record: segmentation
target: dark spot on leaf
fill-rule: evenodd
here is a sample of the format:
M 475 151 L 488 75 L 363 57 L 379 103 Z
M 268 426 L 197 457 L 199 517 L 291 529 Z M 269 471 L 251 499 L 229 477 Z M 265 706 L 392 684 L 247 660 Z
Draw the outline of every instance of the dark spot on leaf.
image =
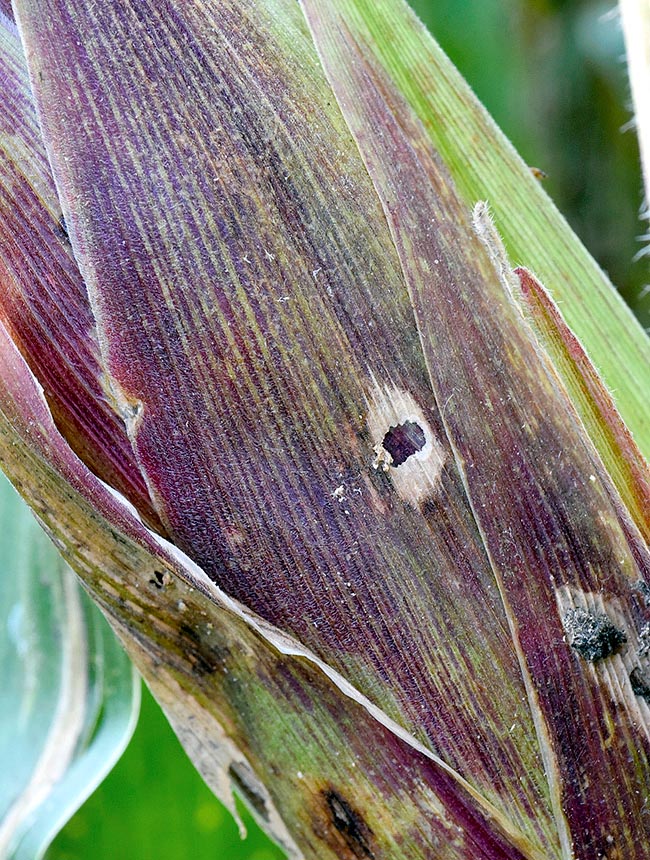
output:
M 639 667 L 636 667 L 630 672 L 629 676 L 633 692 L 650 704 L 650 682 Z
M 618 652 L 627 639 L 625 633 L 615 626 L 606 614 L 588 612 L 580 608 L 567 610 L 563 622 L 571 647 L 586 660 L 593 662 L 603 659 Z
M 426 438 L 423 429 L 415 422 L 407 421 L 399 425 L 390 427 L 383 440 L 383 448 L 392 456 L 392 465 L 397 467 L 404 463 L 410 456 L 419 451 L 425 446 Z
M 269 814 L 264 797 L 258 791 L 253 778 L 245 765 L 239 763 L 233 762 L 229 767 L 228 773 L 232 782 L 241 796 L 252 810 L 253 809 L 264 821 L 269 821 Z
M 374 858 L 375 856 L 370 846 L 370 840 L 373 834 L 363 818 L 338 792 L 329 789 L 324 794 L 332 824 L 341 835 L 355 858 Z
M 168 577 L 164 572 L 158 571 L 154 571 L 153 577 L 149 581 L 150 584 L 159 589 L 162 589 L 166 585 L 168 581 Z
M 71 243 L 70 242 L 67 226 L 65 219 L 63 214 L 61 214 L 58 220 L 57 225 L 57 230 L 61 239 L 67 244 Z
M 198 675 L 209 675 L 215 673 L 218 667 L 218 656 L 211 653 L 211 649 L 205 647 L 198 632 L 192 627 L 186 624 L 180 624 L 178 629 L 181 639 L 181 644 L 184 652 L 191 662 L 193 671 Z
M 122 546 L 128 546 L 128 543 L 124 536 L 115 530 L 111 529 L 110 534 L 113 541 Z

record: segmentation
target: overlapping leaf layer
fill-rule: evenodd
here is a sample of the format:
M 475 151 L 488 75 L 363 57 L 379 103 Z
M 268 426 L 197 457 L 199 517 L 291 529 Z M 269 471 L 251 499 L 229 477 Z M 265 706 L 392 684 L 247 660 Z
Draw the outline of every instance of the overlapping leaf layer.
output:
M 46 168 L 34 209 L 42 268 L 33 279 L 34 240 L 14 255 L 5 280 L 37 322 L 61 313 L 40 296 L 65 297 L 70 325 L 46 331 L 62 351 L 60 383 L 50 385 L 56 429 L 14 345 L 38 377 L 47 372 L 37 338 L 17 334 L 21 313 L 5 301 L 3 461 L 112 619 L 203 770 L 223 794 L 223 768 L 267 816 L 267 825 L 290 849 L 310 857 L 618 857 L 647 837 L 644 809 L 649 792 L 646 547 L 554 370 L 471 222 L 470 213 L 417 114 L 366 42 L 371 37 L 349 3 L 284 2 L 132 3 L 89 5 L 78 0 L 20 0 L 17 13 L 45 142 L 74 256 L 54 227 L 57 203 Z M 4 207 L 37 186 L 24 164 L 45 163 L 26 94 L 14 120 Z M 100 478 L 122 491 L 174 549 L 148 530 L 73 457 L 64 437 L 85 453 L 99 428 L 116 441 L 115 463 L 104 440 L 85 459 Z M 581 617 L 602 648 L 592 664 L 575 647 Z M 71 425 L 56 413 L 59 400 L 91 418 Z M 59 288 L 59 258 L 74 289 Z

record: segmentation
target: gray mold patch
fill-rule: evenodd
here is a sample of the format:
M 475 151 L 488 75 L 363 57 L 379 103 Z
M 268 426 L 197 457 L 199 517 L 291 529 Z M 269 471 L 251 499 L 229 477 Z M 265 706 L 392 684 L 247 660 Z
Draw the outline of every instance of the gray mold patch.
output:
M 618 653 L 627 640 L 626 634 L 614 624 L 606 614 L 587 611 L 581 608 L 571 608 L 565 613 L 562 620 L 571 647 L 586 660 L 593 662 L 604 659 Z
M 578 588 L 565 585 L 555 589 L 558 612 L 564 627 L 566 644 L 578 654 L 584 671 L 600 689 L 598 695 L 616 704 L 619 709 L 619 718 L 624 720 L 624 713 L 632 726 L 650 741 L 650 662 L 646 653 L 650 642 L 650 625 L 643 625 L 639 630 L 630 611 L 620 596 L 605 592 L 584 591 Z

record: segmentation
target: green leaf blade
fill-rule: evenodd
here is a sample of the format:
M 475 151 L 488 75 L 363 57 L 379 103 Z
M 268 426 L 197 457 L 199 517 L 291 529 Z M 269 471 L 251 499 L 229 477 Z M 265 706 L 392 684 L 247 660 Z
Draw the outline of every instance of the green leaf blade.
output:
M 553 363 L 567 387 L 569 395 L 617 488 L 625 505 L 646 543 L 650 543 L 650 471 L 631 434 L 616 409 L 613 399 L 580 343 L 566 324 L 558 307 L 535 277 L 524 269 L 517 269 L 521 285 L 521 298 L 535 332 L 551 357 Z
M 2 664 L 7 669 L 0 713 L 3 773 L 0 789 L 0 853 L 11 860 L 40 859 L 52 839 L 119 758 L 134 729 L 139 705 L 139 682 L 126 655 L 98 611 L 81 591 L 77 580 L 4 478 L 0 490 L 0 560 L 2 564 L 0 602 L 3 612 Z

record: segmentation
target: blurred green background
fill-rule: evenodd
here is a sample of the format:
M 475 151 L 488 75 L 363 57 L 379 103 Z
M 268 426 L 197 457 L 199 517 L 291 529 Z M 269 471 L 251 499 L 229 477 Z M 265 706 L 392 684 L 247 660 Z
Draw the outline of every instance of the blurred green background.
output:
M 525 159 L 548 174 L 544 185 L 572 226 L 614 282 L 646 328 L 650 327 L 650 291 L 643 292 L 648 280 L 648 257 L 637 257 L 643 246 L 638 237 L 646 229 L 638 216 L 643 197 L 636 138 L 632 126 L 621 30 L 612 4 L 571 0 L 412 0 L 415 8 Z M 152 698 L 145 692 L 139 725 L 130 747 L 106 781 L 75 816 L 49 849 L 46 860 L 221 860 L 274 860 L 283 856 L 244 814 L 250 838 L 241 843 L 236 825 L 195 773 Z
M 155 701 L 144 687 L 140 719 L 132 741 L 123 756 L 109 776 L 58 836 L 46 854 L 47 860 L 187 860 L 279 860 L 285 855 L 271 843 L 252 820 L 243 806 L 238 805 L 249 835 L 245 842 L 240 839 L 238 828 L 230 814 L 214 797 L 193 768 Z

